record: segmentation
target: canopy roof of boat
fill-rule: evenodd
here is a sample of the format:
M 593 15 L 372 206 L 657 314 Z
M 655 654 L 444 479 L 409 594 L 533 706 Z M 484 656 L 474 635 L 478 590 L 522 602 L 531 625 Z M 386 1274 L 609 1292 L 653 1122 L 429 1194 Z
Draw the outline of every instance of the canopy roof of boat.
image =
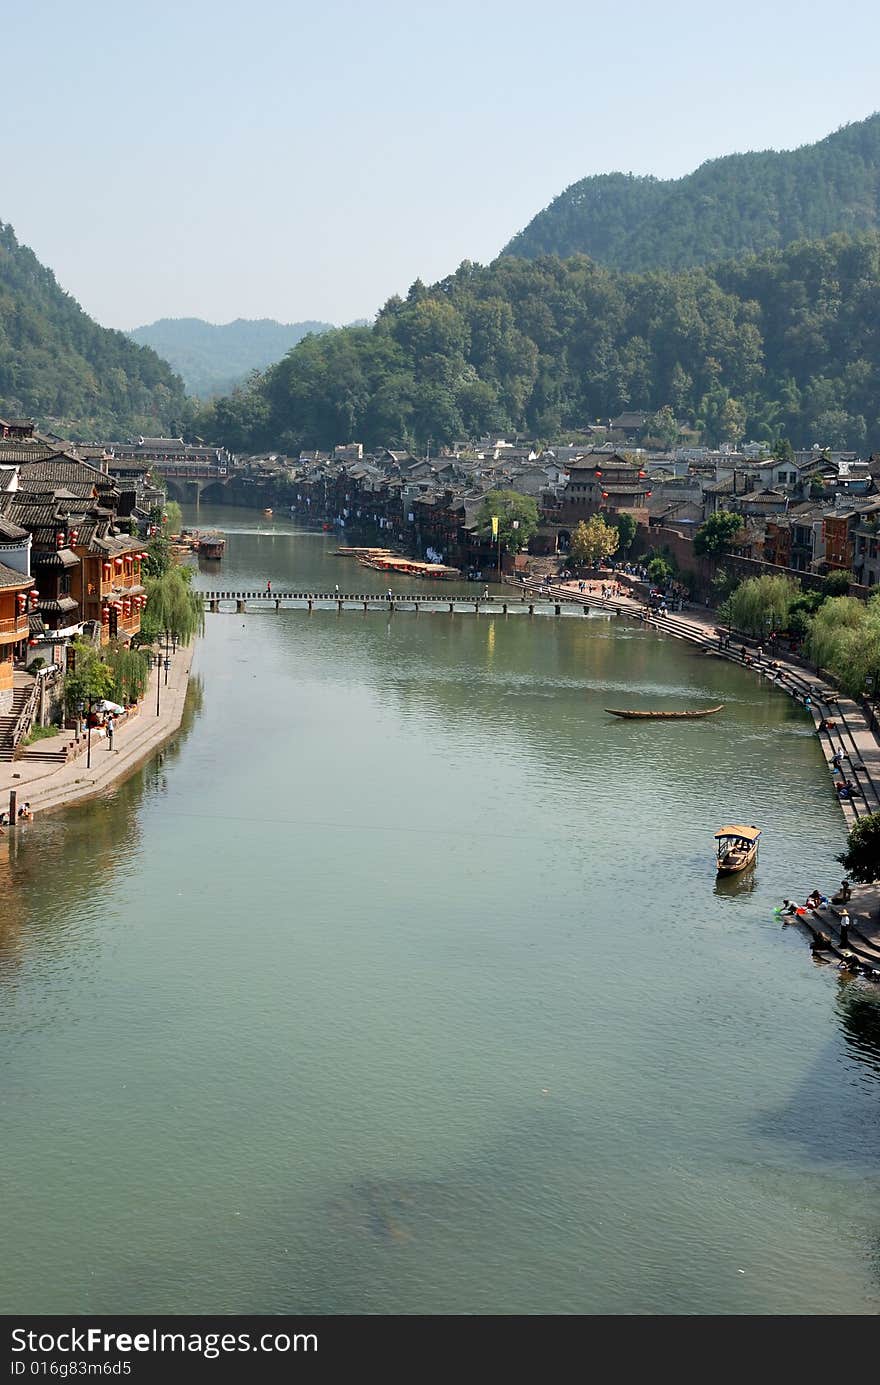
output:
M 716 840 L 729 837 L 742 838 L 749 841 L 757 841 L 761 834 L 761 830 L 752 825 L 752 826 L 738 824 L 723 826 L 716 832 L 715 836 Z

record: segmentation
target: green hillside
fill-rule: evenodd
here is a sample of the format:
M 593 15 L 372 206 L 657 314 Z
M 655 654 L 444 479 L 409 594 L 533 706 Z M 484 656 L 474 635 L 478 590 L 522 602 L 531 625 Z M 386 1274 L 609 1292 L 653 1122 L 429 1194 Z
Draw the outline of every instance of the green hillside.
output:
M 41 264 L 31 250 L 19 244 L 10 225 L 0 223 L 0 416 L 27 416 L 77 439 L 118 438 L 141 432 L 153 435 L 179 430 L 188 410 L 182 382 L 153 351 L 134 344 L 124 333 L 100 327 L 58 284 L 52 272 Z
M 617 173 L 585 178 L 566 189 L 511 240 L 502 253 L 530 258 L 552 253 L 564 257 L 583 253 L 609 266 L 632 272 L 655 268 L 680 269 L 785 247 L 798 239 L 817 239 L 833 233 L 880 229 L 880 117 L 879 113 L 843 128 L 817 143 L 786 152 L 758 152 L 727 156 L 708 162 L 682 179 L 666 181 Z
M 288 350 L 309 333 L 319 333 L 330 329 L 331 324 L 315 321 L 284 324 L 271 319 L 250 320 L 238 319 L 227 324 L 217 325 L 195 318 L 164 319 L 133 330 L 130 335 L 134 341 L 152 348 L 180 374 L 189 393 L 204 398 L 230 391 L 254 369 L 260 370 L 280 360 Z
M 795 244 L 781 251 L 709 268 L 630 275 L 601 267 L 587 257 L 527 259 L 505 255 L 486 268 L 465 262 L 454 275 L 429 289 L 416 282 L 405 299 L 391 298 L 372 327 L 340 329 L 302 341 L 286 358 L 242 390 L 204 410 L 199 429 L 236 449 L 322 447 L 355 439 L 371 445 L 435 445 L 489 431 L 520 431 L 546 439 L 625 409 L 657 411 L 665 406 L 709 443 L 752 437 L 771 440 L 784 433 L 796 444 L 880 448 L 880 234 L 866 233 Z

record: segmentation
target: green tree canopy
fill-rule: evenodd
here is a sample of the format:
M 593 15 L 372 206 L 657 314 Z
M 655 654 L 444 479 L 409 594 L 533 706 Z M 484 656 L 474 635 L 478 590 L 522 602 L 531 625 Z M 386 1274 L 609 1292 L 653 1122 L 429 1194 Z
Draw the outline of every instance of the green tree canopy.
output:
M 180 644 L 188 644 L 196 634 L 202 633 L 204 628 L 204 608 L 202 598 L 191 589 L 187 570 L 175 565 L 158 578 L 147 578 L 147 603 L 142 615 L 139 642 L 152 642 L 168 635 Z
M 862 816 L 853 826 L 849 832 L 846 849 L 837 858 L 851 877 L 862 883 L 870 883 L 880 879 L 880 813 L 873 813 Z
M 761 637 L 766 637 L 770 632 L 787 628 L 791 607 L 800 595 L 800 586 L 796 580 L 777 575 L 772 576 L 765 575 L 743 581 L 733 592 L 727 602 L 729 618 L 733 626 L 739 630 Z
M 693 544 L 694 552 L 701 556 L 718 557 L 729 551 L 736 537 L 742 529 L 742 516 L 725 511 L 717 511 L 706 520 L 695 532 Z
M 880 597 L 876 594 L 866 603 L 848 596 L 832 597 L 823 602 L 812 618 L 808 646 L 810 656 L 817 665 L 826 668 L 852 697 L 862 697 L 868 689 L 872 691 L 880 685 Z
M 112 674 L 113 686 L 111 694 L 112 699 L 125 706 L 134 704 L 144 696 L 149 676 L 149 664 L 146 655 L 140 650 L 128 647 L 117 641 L 108 646 L 106 654 L 106 662 Z
M 629 552 L 637 531 L 637 523 L 634 517 L 626 512 L 620 512 L 609 517 L 609 522 L 617 529 L 619 537 L 618 550 L 622 556 Z
M 661 556 L 657 555 L 650 559 L 645 567 L 649 579 L 655 586 L 662 587 L 672 578 L 672 568 L 669 562 Z
M 487 493 L 481 503 L 476 516 L 478 531 L 483 538 L 492 538 L 492 518 L 497 515 L 502 548 L 508 552 L 517 553 L 524 549 L 537 531 L 539 522 L 536 500 L 512 490 L 494 490 Z
M 112 698 L 115 686 L 113 670 L 103 658 L 97 647 L 83 640 L 74 640 L 70 646 L 68 668 L 64 681 L 64 697 L 68 714 L 74 716 L 78 714 L 81 706 L 87 708 L 90 702 Z

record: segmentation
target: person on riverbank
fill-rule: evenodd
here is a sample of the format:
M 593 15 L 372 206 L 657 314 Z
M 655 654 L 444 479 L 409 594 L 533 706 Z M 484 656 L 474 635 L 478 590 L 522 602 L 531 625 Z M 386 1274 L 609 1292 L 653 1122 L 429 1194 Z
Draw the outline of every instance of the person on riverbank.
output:
M 266 592 L 267 590 L 267 595 L 271 595 L 271 579 L 267 579 L 267 585 Z
M 108 751 L 113 752 L 113 741 L 115 726 L 112 714 L 107 716 L 105 726 L 108 743 Z
M 845 948 L 849 946 L 849 939 L 848 935 L 851 920 L 845 906 L 840 915 L 840 941 L 841 947 Z

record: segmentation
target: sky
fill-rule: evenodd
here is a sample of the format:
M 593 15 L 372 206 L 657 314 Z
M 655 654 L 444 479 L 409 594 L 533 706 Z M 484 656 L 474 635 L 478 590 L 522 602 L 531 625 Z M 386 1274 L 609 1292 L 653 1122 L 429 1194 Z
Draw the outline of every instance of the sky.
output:
M 465 258 L 485 263 L 558 192 L 585 175 L 616 170 L 677 178 L 717 155 L 751 149 L 797 147 L 880 108 L 880 7 L 875 0 L 839 0 L 832 10 L 812 0 L 646 3 L 642 0 L 428 0 L 312 0 L 149 0 L 136 6 L 125 0 L 0 0 L 5 99 L 0 124 L 0 215 L 89 313 L 104 325 L 128 329 L 164 317 L 316 319 L 339 323 L 371 316 L 391 294 L 446 276 Z

